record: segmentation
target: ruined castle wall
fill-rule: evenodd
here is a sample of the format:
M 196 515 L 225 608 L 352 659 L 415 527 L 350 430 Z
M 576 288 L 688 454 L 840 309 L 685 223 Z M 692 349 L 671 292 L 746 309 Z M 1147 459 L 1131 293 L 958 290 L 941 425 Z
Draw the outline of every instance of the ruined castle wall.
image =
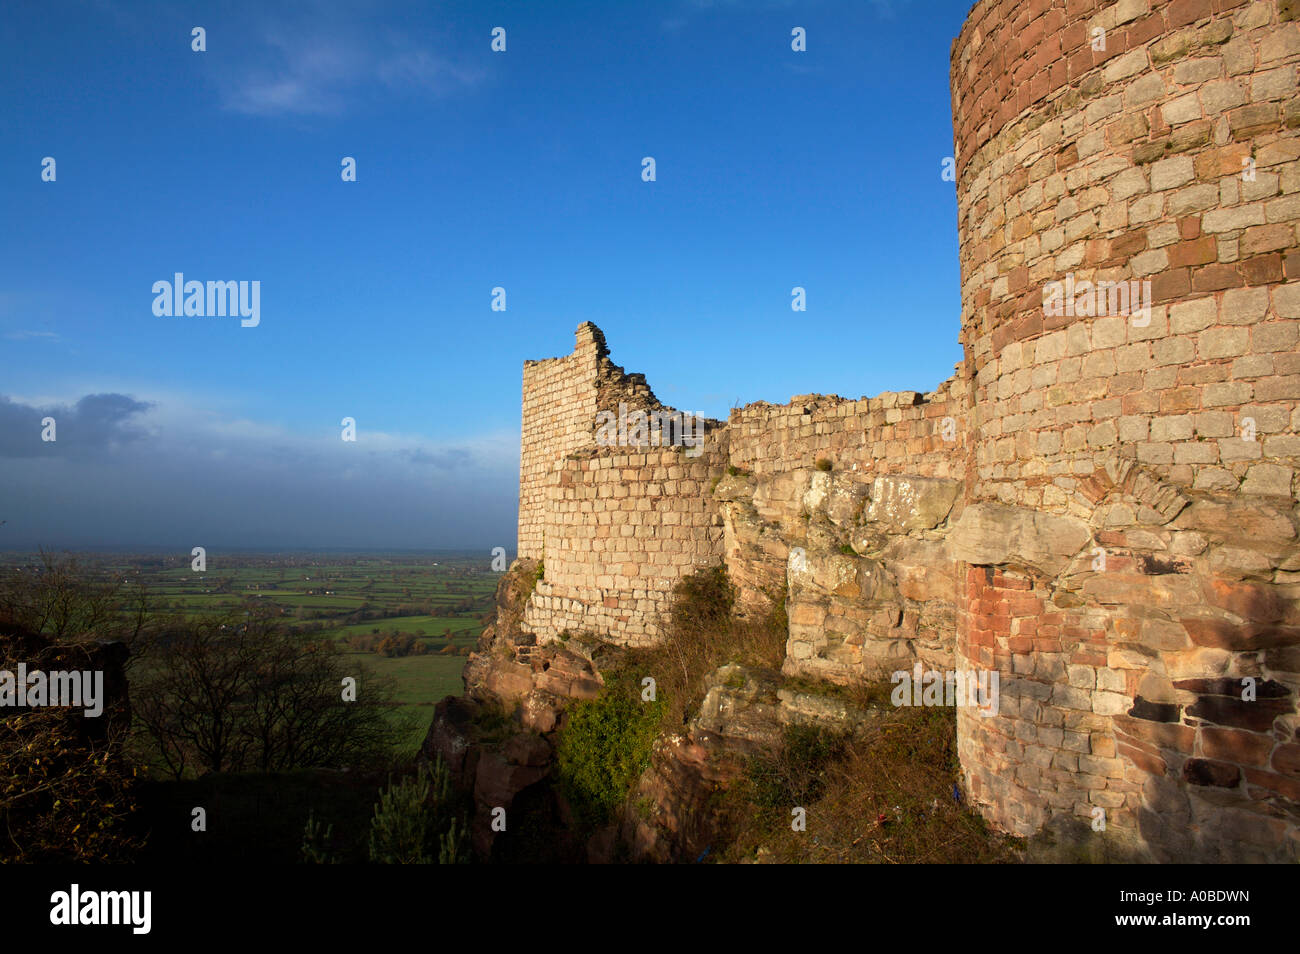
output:
M 602 332 L 587 322 L 579 327 L 573 355 L 525 364 L 524 425 L 521 453 L 520 556 L 543 559 L 544 572 L 525 609 L 522 628 L 544 642 L 567 632 L 594 634 L 618 643 L 642 645 L 654 640 L 675 581 L 696 568 L 721 562 L 722 521 L 707 493 L 726 467 L 726 430 L 718 421 L 703 421 L 684 444 L 680 434 L 656 437 L 656 446 L 602 446 L 597 439 L 598 413 L 673 412 L 659 401 L 641 374 L 628 374 L 610 361 Z M 703 441 L 691 447 L 697 434 Z
M 874 398 L 854 400 L 822 395 L 798 396 L 785 406 L 758 402 L 731 412 L 731 464 L 765 479 L 815 467 L 818 459 L 827 459 L 835 470 L 848 470 L 865 476 L 883 473 L 913 473 L 924 476 L 960 479 L 963 473 L 963 448 L 966 429 L 967 384 L 961 377 L 952 377 L 929 394 L 914 392 L 886 392 Z
M 547 563 L 545 580 L 539 583 L 524 619 L 525 627 L 545 640 L 566 631 L 592 633 L 622 644 L 645 645 L 653 642 L 676 581 L 696 569 L 719 564 L 722 552 L 722 523 L 708 495 L 709 486 L 721 476 L 726 462 L 726 429 L 715 429 L 697 453 L 689 447 L 611 448 L 577 454 L 564 460 L 556 482 L 549 489 L 546 513 Z
M 960 375 L 930 393 L 890 392 L 857 401 L 822 395 L 797 396 L 789 405 L 754 404 L 734 411 L 729 422 L 732 472 L 714 491 L 724 517 L 726 562 L 742 608 L 761 612 L 773 597 L 785 596 L 789 625 L 785 673 L 843 683 L 873 679 L 914 663 L 951 668 L 957 592 L 955 565 L 941 541 L 956 514 L 965 466 L 968 390 Z
M 1295 696 L 1300 686 L 1300 554 L 1295 480 L 1300 459 L 1300 149 L 1297 87 L 1300 29 L 1290 0 L 979 0 L 952 48 L 952 82 L 962 287 L 962 338 L 974 390 L 965 507 L 948 540 L 965 586 L 958 616 L 958 657 L 967 665 L 997 669 L 1003 676 L 1000 714 L 991 718 L 958 711 L 959 750 L 973 800 L 999 826 L 1025 835 L 1063 817 L 1097 821 L 1159 860 L 1296 859 L 1300 779 Z M 1066 281 L 1150 281 L 1151 311 L 1119 314 L 1095 301 L 1058 316 L 1044 307 L 1044 287 Z
M 931 395 L 908 392 L 859 401 L 816 395 L 737 409 L 693 462 L 682 451 L 594 447 L 596 410 L 658 406 L 645 381 L 610 364 L 595 326 L 580 328 L 574 356 L 526 366 L 520 554 L 545 557 L 545 573 L 525 613 L 525 628 L 550 639 L 567 629 L 647 643 L 673 583 L 695 566 L 724 560 L 746 613 L 785 597 L 789 620 L 785 673 L 840 683 L 868 680 L 918 661 L 927 667 L 991 670 L 1001 677 L 997 712 L 957 711 L 958 754 L 971 800 L 994 825 L 1025 836 L 1065 822 L 1154 860 L 1300 860 L 1300 500 L 1300 261 L 1296 230 L 1300 215 L 1300 26 L 1292 0 L 978 0 L 951 52 L 964 364 Z M 1044 306 L 1047 290 L 1134 281 L 1126 311 L 1081 295 L 1059 314 Z
M 593 426 L 598 408 L 596 382 L 607 350 L 603 336 L 593 323 L 584 323 L 577 329 L 575 352 L 564 357 L 525 362 L 523 374 L 519 511 L 517 550 L 520 558 L 539 559 L 543 558 L 545 521 L 548 488 L 554 481 L 560 463 L 566 455 L 580 448 L 593 446 Z

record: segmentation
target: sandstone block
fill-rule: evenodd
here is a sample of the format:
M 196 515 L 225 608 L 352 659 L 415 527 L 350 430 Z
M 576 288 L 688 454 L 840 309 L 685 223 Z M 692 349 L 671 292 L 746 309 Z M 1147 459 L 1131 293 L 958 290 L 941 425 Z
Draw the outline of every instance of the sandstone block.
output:
M 1071 559 L 1092 537 L 1085 523 L 1074 518 L 1036 512 L 1006 505 L 982 503 L 966 507 L 947 538 L 954 557 L 974 565 L 997 565 L 1011 563 L 1026 563 L 1055 577 Z

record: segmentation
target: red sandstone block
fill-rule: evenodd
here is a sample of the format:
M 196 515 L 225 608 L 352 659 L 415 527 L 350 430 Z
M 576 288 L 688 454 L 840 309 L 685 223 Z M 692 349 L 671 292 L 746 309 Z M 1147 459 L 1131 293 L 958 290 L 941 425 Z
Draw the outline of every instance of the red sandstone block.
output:
M 1100 50 L 1093 50 L 1094 64 L 1099 65 L 1116 56 L 1128 50 L 1128 45 L 1125 32 L 1119 31 L 1113 31 L 1107 34 L 1104 48 Z
M 1106 655 L 1091 654 L 1084 652 L 1076 652 L 1071 657 L 1071 664 L 1100 667 L 1105 667 L 1107 663 Z
M 1020 92 L 1024 92 L 1023 88 L 1029 78 L 1036 70 L 1035 65 L 1028 59 L 1020 59 L 1010 74 L 1011 78 L 1011 84 Z
M 1212 236 L 1206 236 L 1199 238 L 1180 242 L 1167 248 L 1169 263 L 1177 267 L 1199 265 L 1204 265 L 1216 262 L 1218 255 L 1216 238 Z
M 1291 779 L 1273 773 L 1247 767 L 1243 770 L 1248 782 L 1252 785 L 1260 786 L 1273 792 L 1280 794 L 1293 801 L 1300 802 L 1300 780 Z
M 1067 61 L 1068 80 L 1072 83 L 1077 81 L 1081 77 L 1092 69 L 1094 62 L 1094 52 L 1090 46 L 1084 46 L 1068 56 Z
M 1046 34 L 1046 24 L 1039 15 L 1043 10 L 1035 11 L 1031 7 L 1029 13 L 1035 17 L 1019 34 L 1019 42 L 1022 49 L 1027 50 L 1034 50 Z
M 1050 65 L 1049 72 L 1050 77 L 1049 90 L 1049 94 L 1068 84 L 1069 79 L 1067 59 L 1063 58 L 1059 58 Z
M 1120 742 L 1117 747 L 1119 756 L 1129 759 L 1137 767 L 1150 774 L 1158 776 L 1164 776 L 1168 770 L 1164 761 L 1156 754 L 1137 748 L 1133 745 Z
M 1249 0 L 1214 0 L 1214 7 L 1216 12 L 1224 12 L 1235 8 L 1245 4 Z
M 1164 120 L 1162 108 L 1159 104 L 1150 108 L 1146 115 L 1150 140 L 1153 142 L 1168 133 L 1172 127 Z
M 1147 236 L 1145 230 L 1133 230 L 1111 240 L 1111 251 L 1114 256 L 1126 258 L 1130 257 L 1145 249 L 1147 245 Z
M 1166 31 L 1164 11 L 1157 10 L 1131 23 L 1126 30 L 1126 38 L 1130 48 L 1134 48 L 1148 42 Z
M 1023 596 L 1008 601 L 1008 610 L 1013 617 L 1021 617 L 1034 616 L 1041 611 L 1041 601 L 1035 597 L 1029 596 Z
M 1043 331 L 1043 316 L 1039 313 L 1031 313 L 1016 321 L 1014 328 L 1014 340 L 1024 340 L 1039 336 Z
M 1058 330 L 1067 326 L 1076 319 L 1063 315 L 1048 315 L 1044 316 L 1044 331 L 1050 331 Z
M 1068 24 L 1061 32 L 1062 49 L 1069 51 L 1083 44 L 1087 36 L 1085 22 L 1074 21 Z
M 1241 272 L 1247 285 L 1265 284 L 1281 281 L 1283 274 L 1281 253 L 1274 253 L 1256 256 L 1241 261 Z
M 1192 240 L 1200 237 L 1200 221 L 1199 216 L 1191 215 L 1193 216 L 1186 216 L 1178 220 L 1180 236 L 1183 240 Z
M 1072 142 L 1064 149 L 1057 153 L 1056 160 L 1056 167 L 1058 171 L 1066 169 L 1078 162 L 1078 153 L 1077 144 Z
M 1045 69 L 1061 57 L 1061 40 L 1059 34 L 1049 33 L 1045 39 L 1037 45 L 1031 59 L 1035 72 Z
M 1235 263 L 1214 263 L 1194 269 L 1192 275 L 1192 290 L 1199 292 L 1214 291 L 1243 286 L 1245 282 L 1241 271 Z
M 1047 69 L 1040 68 L 1031 79 L 1029 86 L 1031 100 L 1036 103 L 1046 98 L 1052 89 L 1050 75 Z
M 1284 268 L 1285 274 L 1288 279 L 1300 278 L 1300 250 L 1292 252 L 1288 252 L 1284 258 Z
M 1213 12 L 1211 0 L 1173 0 L 1165 10 L 1170 31 L 1201 19 L 1210 17 Z
M 1204 726 L 1201 730 L 1201 752 L 1205 757 L 1260 767 L 1266 767 L 1274 744 L 1273 738 L 1268 735 L 1237 729 Z
M 1063 646 L 1059 640 L 1039 637 L 1034 640 L 1035 651 L 1041 653 L 1059 653 L 1063 652 Z
M 1152 277 L 1152 297 L 1154 303 L 1163 303 L 1175 300 L 1188 294 L 1191 288 L 1190 273 L 1188 267 L 1170 268 Z
M 1015 653 L 1031 653 L 1034 649 L 1033 640 L 1027 637 L 1021 636 L 1014 636 L 1009 638 L 1008 643 L 1008 648 Z

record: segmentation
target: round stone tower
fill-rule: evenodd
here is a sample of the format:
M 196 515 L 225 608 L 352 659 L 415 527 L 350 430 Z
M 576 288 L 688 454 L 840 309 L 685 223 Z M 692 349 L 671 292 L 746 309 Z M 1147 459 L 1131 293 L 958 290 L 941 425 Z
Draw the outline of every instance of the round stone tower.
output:
M 997 711 L 958 710 L 959 749 L 970 795 L 996 825 L 1024 835 L 1052 826 L 1156 860 L 1296 860 L 1300 855 L 1300 750 L 1296 704 L 1300 678 L 1300 554 L 1296 484 L 1300 453 L 1300 95 L 1300 1 L 1277 0 L 978 0 L 952 46 L 951 63 L 965 367 L 972 386 L 965 510 L 952 538 L 964 588 L 958 620 L 958 662 L 1001 676 Z

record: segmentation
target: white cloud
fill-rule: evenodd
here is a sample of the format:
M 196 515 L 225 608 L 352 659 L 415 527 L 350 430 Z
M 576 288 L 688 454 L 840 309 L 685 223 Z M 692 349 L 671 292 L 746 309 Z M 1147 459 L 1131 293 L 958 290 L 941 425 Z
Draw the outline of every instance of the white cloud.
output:
M 263 48 L 257 58 L 220 77 L 224 108 L 251 116 L 342 114 L 364 98 L 382 92 L 409 92 L 421 95 L 442 96 L 478 85 L 485 77 L 485 72 L 393 34 L 377 34 L 345 23 L 303 30 L 279 24 L 262 29 L 260 40 Z

